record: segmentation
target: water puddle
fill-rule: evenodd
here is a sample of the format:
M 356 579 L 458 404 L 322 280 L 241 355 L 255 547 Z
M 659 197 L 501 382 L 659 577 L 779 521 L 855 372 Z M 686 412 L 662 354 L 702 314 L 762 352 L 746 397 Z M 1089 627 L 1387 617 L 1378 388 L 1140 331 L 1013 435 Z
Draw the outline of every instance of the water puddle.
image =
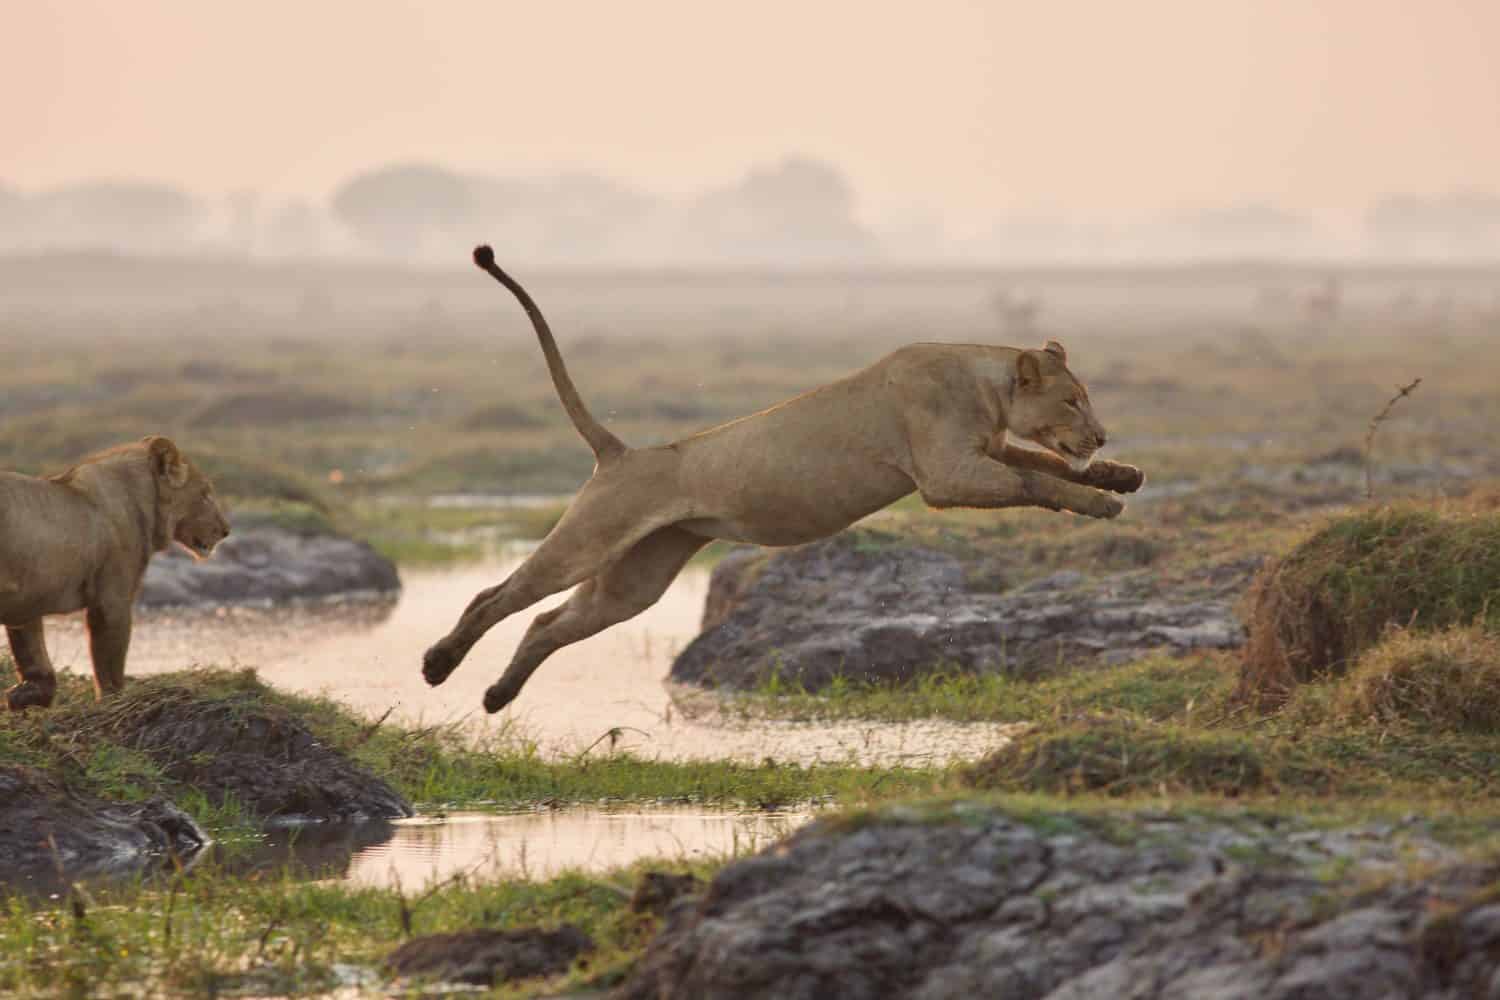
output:
M 362 886 L 415 889 L 458 876 L 484 881 L 550 878 L 569 870 L 597 873 L 615 870 L 643 859 L 706 860 L 757 851 L 782 838 L 812 817 L 808 811 L 732 813 L 687 806 L 621 810 L 574 808 L 520 814 L 460 813 L 383 823 L 309 826 L 268 831 L 250 852 L 227 851 L 224 862 L 232 871 L 277 873 L 288 870 L 306 877 L 344 881 Z
M 393 606 L 350 605 L 276 610 L 251 609 L 142 615 L 134 632 L 128 670 L 133 677 L 201 665 L 254 666 L 267 683 L 282 689 L 330 696 L 373 718 L 386 713 L 409 726 L 456 722 L 479 735 L 524 736 L 547 757 L 570 756 L 598 743 L 657 759 L 731 759 L 756 763 L 766 757 L 803 764 L 856 762 L 871 766 L 926 765 L 981 756 L 1006 741 L 1006 726 L 927 721 L 914 723 L 821 722 L 810 724 L 741 719 L 678 701 L 665 681 L 673 658 L 698 632 L 709 576 L 706 568 L 689 566 L 656 605 L 638 617 L 558 652 L 539 669 L 515 703 L 497 716 L 486 716 L 481 707 L 482 692 L 500 675 L 533 616 L 565 599 L 563 593 L 492 628 L 445 685 L 430 689 L 420 675 L 421 653 L 446 631 L 476 592 L 503 580 L 520 560 L 514 557 L 450 569 L 403 571 L 404 592 Z M 48 631 L 54 662 L 88 672 L 87 636 L 77 620 L 60 620 Z
M 569 870 L 595 874 L 616 870 L 647 858 L 668 861 L 712 860 L 758 851 L 780 840 L 813 817 L 810 810 L 731 812 L 687 806 L 655 806 L 647 808 L 613 809 L 581 807 L 521 813 L 458 812 L 396 821 L 313 824 L 269 828 L 249 842 L 216 843 L 187 862 L 190 869 L 213 867 L 240 878 L 282 878 L 340 881 L 363 887 L 417 890 L 458 877 L 480 882 L 548 879 Z M 8 891 L 34 896 L 60 896 L 66 888 L 53 871 L 40 871 L 14 882 L 0 883 L 0 900 Z M 137 866 L 91 876 L 83 881 L 99 885 L 123 879 L 166 877 L 174 868 L 164 861 L 144 869 Z

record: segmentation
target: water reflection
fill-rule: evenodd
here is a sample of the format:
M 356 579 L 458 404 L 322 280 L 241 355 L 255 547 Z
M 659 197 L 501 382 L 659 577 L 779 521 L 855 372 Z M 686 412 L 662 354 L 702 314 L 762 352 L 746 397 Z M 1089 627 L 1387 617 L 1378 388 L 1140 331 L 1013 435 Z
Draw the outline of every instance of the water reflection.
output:
M 461 874 L 478 880 L 550 878 L 565 870 L 608 871 L 642 859 L 697 860 L 759 850 L 783 837 L 810 818 L 810 812 L 727 813 L 692 807 L 655 807 L 650 809 L 616 810 L 577 808 L 516 814 L 460 813 L 385 823 L 329 824 L 269 831 L 252 849 L 220 850 L 223 868 L 237 874 L 288 872 L 297 877 L 344 880 L 361 886 L 417 888 Z

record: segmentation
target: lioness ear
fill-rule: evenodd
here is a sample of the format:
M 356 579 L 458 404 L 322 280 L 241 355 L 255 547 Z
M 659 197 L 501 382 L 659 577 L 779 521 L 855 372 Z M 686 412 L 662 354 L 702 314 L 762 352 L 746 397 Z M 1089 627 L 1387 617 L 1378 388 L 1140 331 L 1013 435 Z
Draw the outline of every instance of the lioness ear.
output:
M 1024 389 L 1033 389 L 1040 385 L 1041 377 L 1041 368 L 1036 352 L 1024 350 L 1019 353 L 1016 361 L 1017 375 L 1017 387 Z
M 1048 353 L 1056 357 L 1058 361 L 1065 364 L 1067 359 L 1066 351 L 1060 343 L 1054 340 L 1050 340 L 1044 345 L 1044 350 Z
M 188 469 L 177 448 L 170 439 L 159 436 L 152 436 L 144 439 L 147 447 L 153 472 L 174 487 L 182 487 L 188 479 Z

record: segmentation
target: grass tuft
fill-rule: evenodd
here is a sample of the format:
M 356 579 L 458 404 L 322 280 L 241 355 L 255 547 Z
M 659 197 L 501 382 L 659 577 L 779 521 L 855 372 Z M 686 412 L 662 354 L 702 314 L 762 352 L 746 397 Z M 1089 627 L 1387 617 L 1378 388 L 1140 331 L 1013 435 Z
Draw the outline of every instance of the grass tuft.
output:
M 1266 709 L 1284 703 L 1296 685 L 1344 672 L 1363 650 L 1376 643 L 1389 625 L 1424 631 L 1474 623 L 1500 627 L 1500 602 L 1492 602 L 1500 587 L 1500 514 L 1465 511 L 1446 512 L 1404 505 L 1371 509 L 1338 518 L 1261 573 L 1251 593 L 1250 636 L 1245 650 L 1237 698 Z

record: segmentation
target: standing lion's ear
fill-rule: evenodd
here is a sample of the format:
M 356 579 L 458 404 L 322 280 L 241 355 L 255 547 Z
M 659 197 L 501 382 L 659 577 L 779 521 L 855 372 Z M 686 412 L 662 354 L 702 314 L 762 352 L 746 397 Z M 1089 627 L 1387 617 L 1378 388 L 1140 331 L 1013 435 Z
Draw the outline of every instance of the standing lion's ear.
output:
M 1023 389 L 1033 389 L 1039 387 L 1041 380 L 1041 366 L 1035 351 L 1022 350 L 1017 357 L 1016 363 L 1017 377 L 1017 387 Z
M 168 438 L 160 436 L 151 436 L 144 439 L 147 449 L 153 473 L 173 487 L 181 487 L 188 481 L 188 468 L 175 444 Z
M 1044 347 L 1045 352 L 1054 356 L 1060 362 L 1065 364 L 1067 360 L 1066 352 L 1063 346 L 1058 342 L 1054 340 L 1049 340 Z

